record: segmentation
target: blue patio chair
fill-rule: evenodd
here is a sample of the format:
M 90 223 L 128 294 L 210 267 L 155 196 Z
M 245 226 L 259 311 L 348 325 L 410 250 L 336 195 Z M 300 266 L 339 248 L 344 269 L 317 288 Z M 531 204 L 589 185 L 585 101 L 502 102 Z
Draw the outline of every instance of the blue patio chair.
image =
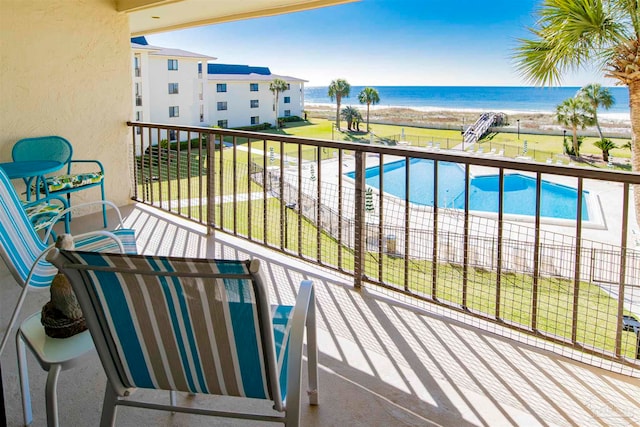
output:
M 282 422 L 287 426 L 299 426 L 303 339 L 306 326 L 310 404 L 317 404 L 317 356 L 314 289 L 311 281 L 301 282 L 295 306 L 270 306 L 266 287 L 261 277 L 258 260 L 246 261 L 211 260 L 80 252 L 54 249 L 47 258 L 68 277 L 79 301 L 108 379 L 100 426 L 115 426 L 116 407 L 120 405 L 215 416 Z M 134 388 L 154 389 L 268 400 L 277 412 L 272 415 L 263 415 L 250 412 L 226 412 L 202 408 L 167 405 L 131 400 Z
M 0 255 L 18 284 L 23 287 L 0 345 L 0 355 L 2 354 L 29 289 L 47 289 L 58 270 L 44 259 L 48 250 L 52 247 L 46 244 L 52 225 L 58 220 L 54 218 L 43 239 L 38 235 L 29 219 L 13 186 L 4 172 L 0 168 Z M 57 378 L 60 371 L 74 366 L 81 361 L 82 357 L 93 350 L 93 344 L 87 332 L 65 339 L 53 339 L 45 335 L 44 328 L 40 322 L 40 311 L 22 322 L 17 335 L 17 345 L 22 385 L 24 416 L 25 426 L 31 422 L 31 409 L 24 348 L 25 343 L 31 350 L 42 367 L 49 372 L 46 391 L 47 415 L 50 425 L 57 425 L 57 410 L 55 390 Z M 101 230 L 75 236 L 75 247 L 83 250 L 110 251 L 137 253 L 134 230 L 122 228 L 114 231 Z M 58 218 L 65 215 L 66 211 L 60 211 Z M 122 218 L 117 210 L 119 218 L 122 227 Z
M 68 206 L 72 206 L 70 200 L 71 193 L 99 186 L 101 193 L 101 200 L 105 201 L 104 184 L 104 169 L 102 163 L 96 160 L 79 160 L 73 159 L 73 148 L 70 142 L 61 136 L 45 136 L 22 139 L 15 143 L 12 150 L 12 157 L 14 161 L 43 161 L 52 160 L 57 161 L 67 166 L 66 174 L 62 175 L 49 176 L 42 180 L 31 178 L 24 180 L 27 187 L 27 200 L 29 200 L 30 190 L 36 191 L 36 199 L 39 194 L 46 194 L 66 195 Z M 78 164 L 92 164 L 97 170 L 89 172 L 78 173 L 72 170 L 72 166 Z M 107 228 L 106 206 L 102 206 L 104 228 Z

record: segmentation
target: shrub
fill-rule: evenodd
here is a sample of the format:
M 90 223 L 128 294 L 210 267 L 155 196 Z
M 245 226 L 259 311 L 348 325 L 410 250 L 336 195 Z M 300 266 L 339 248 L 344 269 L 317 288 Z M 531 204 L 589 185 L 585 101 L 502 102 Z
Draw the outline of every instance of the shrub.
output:
M 565 138 L 563 141 L 564 152 L 568 155 L 573 156 L 577 156 L 577 153 L 574 152 L 573 146 L 571 142 L 573 140 L 570 138 Z M 577 139 L 578 144 L 578 148 L 579 150 L 581 146 L 584 138 L 583 136 L 578 136 Z
M 261 124 L 255 125 L 245 126 L 233 128 L 233 129 L 237 130 L 250 131 L 257 131 L 269 129 L 273 126 L 269 123 L 266 122 Z
M 301 117 L 297 116 L 288 116 L 286 117 L 279 117 L 278 120 L 284 122 L 294 122 L 303 121 L 303 119 Z
M 193 138 L 189 141 L 185 140 L 179 142 L 180 150 L 187 150 L 190 144 L 192 149 L 195 148 L 199 148 L 200 144 L 199 138 Z M 178 142 L 176 141 L 170 143 L 165 139 L 160 141 L 159 147 L 164 148 L 168 148 L 171 150 L 178 150 Z M 202 146 L 204 149 L 207 145 L 208 139 L 208 134 L 202 134 Z M 219 148 L 219 141 L 216 140 L 215 148 Z

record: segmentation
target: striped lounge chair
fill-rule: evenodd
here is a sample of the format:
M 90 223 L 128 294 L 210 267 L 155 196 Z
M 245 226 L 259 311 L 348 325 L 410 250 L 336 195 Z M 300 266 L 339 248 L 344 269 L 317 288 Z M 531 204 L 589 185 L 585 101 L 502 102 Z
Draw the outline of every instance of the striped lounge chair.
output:
M 31 223 L 13 186 L 4 171 L 0 168 L 0 254 L 15 280 L 23 288 L 16 304 L 10 321 L 4 333 L 0 347 L 0 355 L 2 354 L 29 289 L 47 289 L 58 270 L 44 259 L 48 251 L 53 245 L 47 246 L 46 242 L 50 232 L 50 228 L 42 241 Z M 31 423 L 31 408 L 28 390 L 29 389 L 24 356 L 24 342 L 31 349 L 43 368 L 49 372 L 48 384 L 51 383 L 52 387 L 47 387 L 47 411 L 50 425 L 54 425 L 57 415 L 55 400 L 55 383 L 59 371 L 73 366 L 83 354 L 92 351 L 93 347 L 89 334 L 85 332 L 65 340 L 55 340 L 46 336 L 40 321 L 40 311 L 22 322 L 17 335 L 17 344 L 21 372 L 25 426 Z M 90 251 L 110 251 L 130 253 L 137 253 L 134 230 L 122 228 L 114 231 L 101 230 L 74 236 L 75 248 Z M 63 351 L 53 354 L 51 350 L 75 348 L 76 352 Z M 76 347 L 69 343 L 79 343 Z M 58 215 L 65 215 L 64 210 Z M 119 223 L 122 227 L 122 217 Z M 62 341 L 66 344 L 57 344 Z
M 282 422 L 287 426 L 299 425 L 303 338 L 306 325 L 310 404 L 317 404 L 317 352 L 315 326 L 315 300 L 312 281 L 302 281 L 295 306 L 269 306 L 266 287 L 259 272 L 259 261 L 238 261 L 193 259 L 81 252 L 55 249 L 47 258 L 67 275 L 79 300 L 108 379 L 100 426 L 115 426 L 116 407 L 120 405 L 226 417 Z M 134 388 L 153 389 L 263 399 L 273 405 L 274 413 L 265 415 L 242 411 L 234 412 L 135 401 L 130 398 Z

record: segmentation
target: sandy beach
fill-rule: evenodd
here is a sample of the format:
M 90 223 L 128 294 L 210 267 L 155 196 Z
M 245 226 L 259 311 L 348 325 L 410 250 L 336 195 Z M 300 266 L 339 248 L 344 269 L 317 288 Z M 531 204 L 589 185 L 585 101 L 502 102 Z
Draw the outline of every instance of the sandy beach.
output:
M 473 124 L 482 112 L 469 110 L 446 110 L 416 109 L 397 107 L 386 107 L 376 106 L 371 108 L 370 115 L 370 120 L 374 122 L 409 125 L 426 126 L 430 124 L 459 126 Z M 555 115 L 550 113 L 503 111 L 507 116 L 511 127 L 515 127 L 519 119 L 521 132 L 534 131 L 539 129 L 544 130 L 561 132 L 563 127 L 556 122 Z M 599 112 L 599 121 L 602 129 L 613 133 L 630 134 L 630 118 L 619 115 Z M 335 119 L 335 105 L 305 104 L 305 111 L 312 117 Z M 352 105 L 360 110 L 366 120 L 366 106 Z

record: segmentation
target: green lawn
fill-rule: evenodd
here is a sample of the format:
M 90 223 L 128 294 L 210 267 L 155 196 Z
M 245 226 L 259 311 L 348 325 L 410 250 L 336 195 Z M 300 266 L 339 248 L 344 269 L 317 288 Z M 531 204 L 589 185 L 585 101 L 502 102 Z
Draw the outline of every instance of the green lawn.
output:
M 562 154 L 563 140 L 563 136 L 549 135 L 520 134 L 520 140 L 517 139 L 517 134 L 505 133 L 495 133 L 487 136 L 480 142 L 483 144 L 503 144 L 516 147 L 522 147 L 526 139 L 528 150 L 538 150 Z M 586 137 L 581 146 L 581 154 L 592 154 L 601 155 L 602 151 L 593 145 L 599 138 L 594 137 Z M 630 158 L 631 154 L 630 150 L 618 148 L 611 151 L 610 154 L 615 157 L 626 158 Z M 616 145 L 620 146 L 629 141 L 629 139 L 612 138 L 612 140 Z M 567 134 L 568 143 L 571 144 L 571 135 Z
M 503 149 L 506 156 L 514 157 L 520 154 L 526 140 L 528 155 L 534 157 L 539 161 L 545 161 L 548 157 L 563 154 L 563 136 L 530 134 L 520 132 L 520 137 L 514 133 L 493 133 L 488 135 L 480 141 L 480 146 L 485 147 L 485 153 L 494 148 L 498 151 Z M 307 122 L 301 122 L 287 123 L 284 129 L 264 131 L 268 133 L 341 141 L 369 142 L 371 136 L 364 132 L 349 132 L 344 129 L 340 131 L 333 129 L 334 122 L 326 119 L 313 118 Z M 461 136 L 459 130 L 447 130 L 391 125 L 371 124 L 370 126 L 376 137 L 386 138 L 400 135 L 403 129 L 407 139 L 420 146 L 426 146 L 428 142 L 440 143 L 442 148 L 451 148 L 461 143 Z M 601 156 L 602 152 L 592 144 L 598 139 L 594 137 L 586 137 L 581 147 L 581 154 L 585 155 L 590 154 Z M 631 155 L 630 150 L 619 148 L 611 151 L 610 155 L 615 158 L 628 159 Z M 611 139 L 616 145 L 621 146 L 630 139 Z M 285 148 L 286 152 L 295 151 L 298 147 Z M 365 124 L 361 129 L 367 128 Z M 569 133 L 566 138 L 571 138 Z

